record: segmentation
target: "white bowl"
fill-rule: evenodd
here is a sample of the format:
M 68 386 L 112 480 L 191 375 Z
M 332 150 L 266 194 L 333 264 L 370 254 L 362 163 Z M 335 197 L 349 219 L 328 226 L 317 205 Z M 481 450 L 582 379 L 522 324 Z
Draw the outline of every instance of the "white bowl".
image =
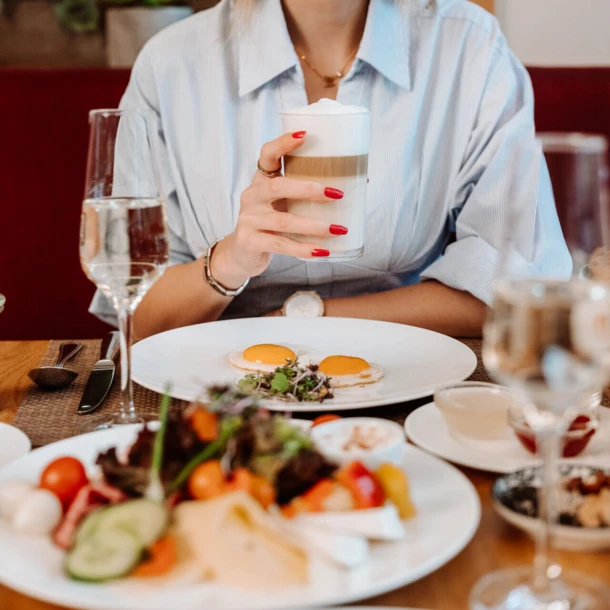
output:
M 496 384 L 480 382 L 462 382 L 438 388 L 434 394 L 434 401 L 442 416 L 451 435 L 459 442 L 483 451 L 493 450 L 495 443 L 510 439 L 512 433 L 507 420 L 508 409 L 514 400 L 514 396 L 510 389 Z
M 22 431 L 15 427 L 4 423 L 0 423 L 0 467 L 24 455 L 29 452 L 31 448 L 31 444 L 30 440 Z
M 340 465 L 348 464 L 354 461 L 359 461 L 369 468 L 374 470 L 384 463 L 400 464 L 402 458 L 406 440 L 403 427 L 394 422 L 379 418 L 358 417 L 354 418 L 342 418 L 318 425 L 311 429 L 310 435 L 318 450 L 330 460 Z M 349 437 L 353 428 L 358 426 L 365 429 L 369 428 L 375 431 L 384 440 L 380 444 L 369 449 L 356 449 L 344 450 L 341 446 Z
M 502 502 L 502 498 L 508 489 L 521 481 L 529 485 L 538 478 L 539 467 L 532 467 L 510 473 L 496 480 L 492 490 L 492 501 L 495 509 L 501 517 L 514 526 L 535 538 L 542 527 L 541 521 L 537 518 L 520 513 L 507 506 Z M 553 541 L 556 548 L 564 550 L 582 552 L 590 552 L 601 551 L 610 549 L 610 527 L 602 528 L 590 528 L 557 524 L 553 529 Z M 562 477 L 571 478 L 573 473 L 581 476 L 582 472 L 601 470 L 585 466 L 575 465 L 567 463 L 559 465 Z

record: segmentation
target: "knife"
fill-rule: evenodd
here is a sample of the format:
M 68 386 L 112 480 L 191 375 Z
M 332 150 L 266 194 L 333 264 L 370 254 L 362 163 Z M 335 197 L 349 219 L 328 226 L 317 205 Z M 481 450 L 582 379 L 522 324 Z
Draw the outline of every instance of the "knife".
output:
M 115 373 L 115 359 L 118 353 L 120 344 L 118 331 L 111 331 L 102 342 L 100 353 L 100 359 L 95 364 L 88 380 L 81 400 L 77 410 L 78 414 L 86 414 L 91 413 L 101 406 L 112 384 Z

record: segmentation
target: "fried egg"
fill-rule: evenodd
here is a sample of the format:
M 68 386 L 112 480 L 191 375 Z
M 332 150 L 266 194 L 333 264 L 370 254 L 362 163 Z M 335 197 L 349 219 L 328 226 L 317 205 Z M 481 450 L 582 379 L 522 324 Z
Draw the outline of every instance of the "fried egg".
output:
M 320 371 L 326 374 L 330 379 L 331 386 L 337 388 L 343 388 L 371 384 L 380 380 L 383 376 L 383 369 L 378 365 L 373 363 L 369 363 L 362 358 L 342 355 L 333 355 L 325 358 L 318 365 Z
M 258 372 L 273 372 L 277 368 L 285 365 L 287 360 L 294 360 L 304 354 L 305 349 L 295 346 L 288 346 L 272 344 L 259 344 L 243 349 L 232 352 L 229 356 L 229 361 L 233 366 L 244 370 Z

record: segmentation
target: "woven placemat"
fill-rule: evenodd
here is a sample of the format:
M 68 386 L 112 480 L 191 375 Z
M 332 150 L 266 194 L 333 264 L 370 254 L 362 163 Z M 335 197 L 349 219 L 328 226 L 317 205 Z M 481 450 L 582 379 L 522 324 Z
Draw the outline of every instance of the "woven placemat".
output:
M 68 388 L 51 392 L 43 390 L 32 384 L 18 410 L 12 424 L 24 431 L 29 437 L 33 446 L 37 447 L 76 435 L 91 416 L 77 414 L 77 407 L 80 401 L 87 381 L 94 364 L 100 357 L 101 340 L 82 340 L 83 348 L 66 366 L 80 373 L 78 377 Z M 134 384 L 134 401 L 138 414 L 157 415 L 160 402 L 160 395 Z M 120 388 L 120 367 L 118 365 L 112 387 L 104 403 L 93 415 L 110 415 L 118 410 L 121 401 Z M 55 364 L 62 341 L 51 341 L 40 363 L 41 366 Z M 185 405 L 184 401 L 173 400 L 170 408 L 179 409 Z

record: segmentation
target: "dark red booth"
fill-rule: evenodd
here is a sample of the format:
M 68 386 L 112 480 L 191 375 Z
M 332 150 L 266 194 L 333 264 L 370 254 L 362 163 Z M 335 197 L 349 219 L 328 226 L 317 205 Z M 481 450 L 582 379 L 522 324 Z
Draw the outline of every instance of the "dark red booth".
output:
M 92 338 L 101 336 L 107 327 L 86 312 L 94 289 L 81 271 L 78 255 L 78 237 L 88 132 L 87 113 L 92 108 L 116 107 L 128 81 L 129 72 L 104 69 L 82 70 L 27 70 L 10 68 L 0 70 L 0 291 L 8 298 L 5 310 L 0 316 L 0 339 Z M 536 118 L 539 131 L 580 131 L 602 133 L 610 138 L 610 68 L 575 68 L 565 69 L 533 68 L 531 72 L 536 96 Z

